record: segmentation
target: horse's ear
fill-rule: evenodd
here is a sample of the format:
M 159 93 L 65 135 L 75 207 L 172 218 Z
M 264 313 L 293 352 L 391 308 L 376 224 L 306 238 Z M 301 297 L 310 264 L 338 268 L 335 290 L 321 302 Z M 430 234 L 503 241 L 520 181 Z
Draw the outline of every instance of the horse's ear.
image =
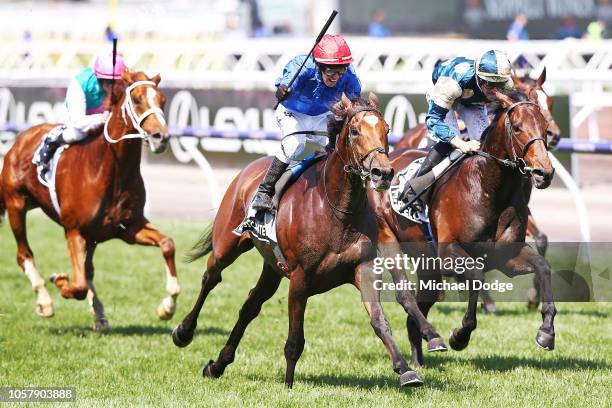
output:
M 496 90 L 494 93 L 494 97 L 499 103 L 502 108 L 505 109 L 512 105 L 515 102 L 510 97 L 502 92 Z
M 369 105 L 373 108 L 376 109 L 378 109 L 378 102 L 379 104 L 378 98 L 374 93 L 370 92 L 368 96 Z
M 127 86 L 131 85 L 134 82 L 129 72 L 125 71 L 121 73 L 121 77 L 126 85 Z
M 352 110 L 352 106 L 351 101 L 347 98 L 345 94 L 343 92 L 342 97 L 340 103 L 341 107 L 346 114 L 349 115 Z
M 160 74 L 155 75 L 152 79 L 151 77 L 151 80 L 156 83 L 156 85 L 160 85 L 159 84 L 161 80 L 161 78 Z
M 539 87 L 543 87 L 542 86 L 546 80 L 546 67 L 544 67 L 541 74 L 540 75 L 536 81 L 536 85 Z

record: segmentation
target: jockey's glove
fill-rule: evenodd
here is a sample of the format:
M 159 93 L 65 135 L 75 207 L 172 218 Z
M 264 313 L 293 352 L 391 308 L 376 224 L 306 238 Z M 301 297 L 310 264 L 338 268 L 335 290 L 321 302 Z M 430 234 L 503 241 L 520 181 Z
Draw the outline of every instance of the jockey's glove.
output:
M 275 94 L 275 95 L 278 101 L 281 102 L 287 98 L 291 90 L 287 85 L 283 84 L 282 84 L 277 87 Z

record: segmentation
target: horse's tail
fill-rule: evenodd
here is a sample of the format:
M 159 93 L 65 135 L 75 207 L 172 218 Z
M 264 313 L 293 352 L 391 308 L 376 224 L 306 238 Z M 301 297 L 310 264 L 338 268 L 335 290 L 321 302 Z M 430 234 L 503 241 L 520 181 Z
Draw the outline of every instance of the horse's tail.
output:
M 186 256 L 188 262 L 193 262 L 211 252 L 213 248 L 213 223 L 211 223 L 204 231 L 202 235 L 196 244 L 187 252 Z

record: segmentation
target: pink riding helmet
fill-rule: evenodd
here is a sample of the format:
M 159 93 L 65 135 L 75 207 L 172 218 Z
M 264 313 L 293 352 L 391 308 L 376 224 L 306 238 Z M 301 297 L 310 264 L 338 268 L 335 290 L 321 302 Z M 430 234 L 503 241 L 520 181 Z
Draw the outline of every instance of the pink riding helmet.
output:
M 102 79 L 113 79 L 113 74 L 115 79 L 120 78 L 122 72 L 127 70 L 123 57 L 119 54 L 116 55 L 115 65 L 113 73 L 113 61 L 112 53 L 108 53 L 106 54 L 102 54 L 97 57 L 94 64 L 94 72 L 97 78 Z

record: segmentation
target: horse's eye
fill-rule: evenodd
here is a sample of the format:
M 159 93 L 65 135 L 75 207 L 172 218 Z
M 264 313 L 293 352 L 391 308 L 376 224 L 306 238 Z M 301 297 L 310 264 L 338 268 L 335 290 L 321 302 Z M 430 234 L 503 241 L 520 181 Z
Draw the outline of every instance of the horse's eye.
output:
M 133 100 L 134 103 L 138 105 L 142 103 L 142 101 L 140 97 L 134 97 Z
M 349 132 L 351 136 L 358 136 L 359 134 L 358 130 L 355 128 L 351 127 L 350 129 L 349 127 Z
M 513 130 L 516 132 L 520 132 L 521 130 L 520 126 L 516 125 L 513 125 Z

